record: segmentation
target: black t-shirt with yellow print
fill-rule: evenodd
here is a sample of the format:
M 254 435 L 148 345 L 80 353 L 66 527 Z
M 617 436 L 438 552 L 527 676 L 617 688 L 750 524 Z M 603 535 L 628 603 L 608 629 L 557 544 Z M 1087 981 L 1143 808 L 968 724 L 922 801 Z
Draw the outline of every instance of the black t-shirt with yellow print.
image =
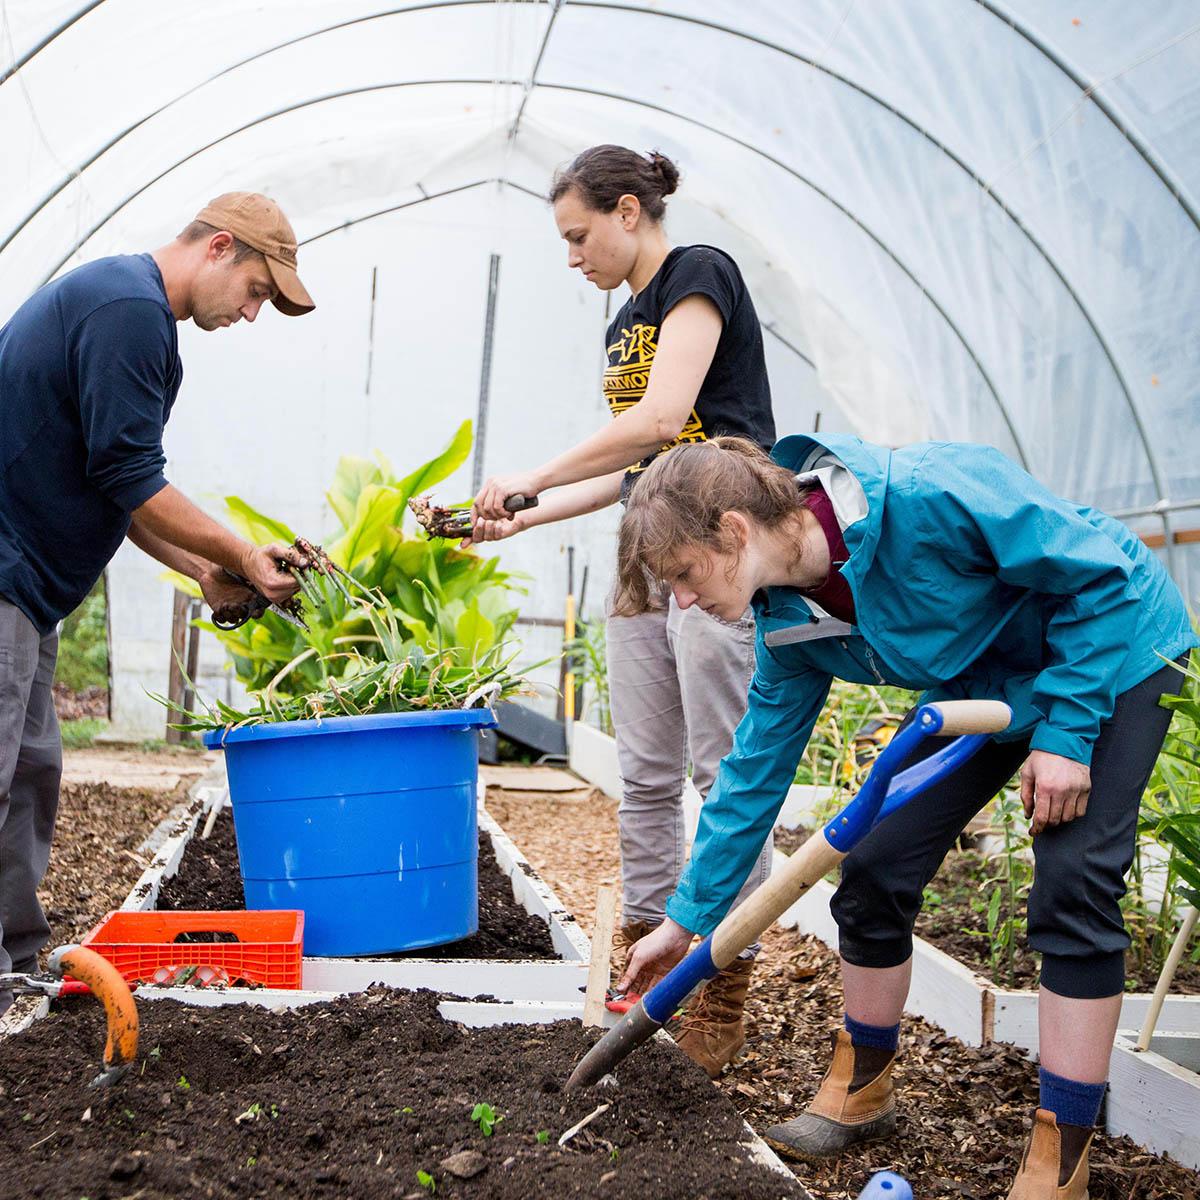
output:
M 738 266 L 724 251 L 704 245 L 673 248 L 647 286 L 623 305 L 607 329 L 607 365 L 604 375 L 604 395 L 614 417 L 638 402 L 645 393 L 662 323 L 674 306 L 690 295 L 703 294 L 715 304 L 724 322 L 712 363 L 702 383 L 694 407 L 680 435 L 627 472 L 622 488 L 622 499 L 627 497 L 638 475 L 659 455 L 677 444 L 702 441 L 718 435 L 741 435 L 769 450 L 775 441 L 775 429 L 759 319 Z

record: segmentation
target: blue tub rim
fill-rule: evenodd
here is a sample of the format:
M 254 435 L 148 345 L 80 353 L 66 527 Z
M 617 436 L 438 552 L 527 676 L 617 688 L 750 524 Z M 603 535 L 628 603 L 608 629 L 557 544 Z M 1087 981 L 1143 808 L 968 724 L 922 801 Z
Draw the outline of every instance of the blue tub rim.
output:
M 459 729 L 495 727 L 498 722 L 493 712 L 487 708 L 430 710 L 321 718 L 299 721 L 262 723 L 207 731 L 201 737 L 206 748 L 221 749 L 230 744 L 326 734 L 410 728 L 436 728 Z

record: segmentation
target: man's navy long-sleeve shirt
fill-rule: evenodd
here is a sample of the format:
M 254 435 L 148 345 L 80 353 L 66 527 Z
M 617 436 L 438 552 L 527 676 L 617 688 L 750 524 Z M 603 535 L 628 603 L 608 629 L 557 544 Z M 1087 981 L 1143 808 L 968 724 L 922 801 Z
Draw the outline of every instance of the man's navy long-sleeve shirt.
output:
M 105 258 L 82 266 L 37 291 L 0 331 L 0 595 L 22 610 L 43 635 L 82 601 L 127 535 L 132 512 L 166 486 L 162 433 L 182 380 L 176 324 L 157 265 L 149 254 Z

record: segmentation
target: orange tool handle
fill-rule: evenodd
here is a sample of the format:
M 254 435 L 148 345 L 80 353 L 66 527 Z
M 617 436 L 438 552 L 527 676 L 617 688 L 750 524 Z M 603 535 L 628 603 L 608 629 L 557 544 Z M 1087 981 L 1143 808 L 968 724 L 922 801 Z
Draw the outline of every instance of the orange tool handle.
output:
M 136 1057 L 139 1025 L 137 1011 L 130 989 L 116 967 L 93 950 L 80 946 L 74 946 L 56 954 L 54 968 L 63 973 L 68 973 L 89 986 L 91 990 L 102 1002 L 106 1011 L 108 1035 L 104 1053 L 104 1065 L 110 1068 L 131 1063 Z

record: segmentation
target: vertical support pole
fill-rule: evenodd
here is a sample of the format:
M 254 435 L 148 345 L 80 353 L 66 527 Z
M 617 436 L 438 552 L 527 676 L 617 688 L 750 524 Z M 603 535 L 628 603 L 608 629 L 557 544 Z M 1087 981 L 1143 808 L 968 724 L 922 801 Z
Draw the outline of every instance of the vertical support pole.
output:
M 613 885 L 600 885 L 597 889 L 595 919 L 591 942 L 591 955 L 583 1018 L 583 1026 L 588 1027 L 600 1027 L 603 1023 L 606 997 L 610 974 L 610 965 L 617 899 L 617 888 Z
M 494 334 L 500 256 L 494 252 L 490 255 L 488 279 L 488 286 L 479 392 L 475 429 L 474 452 L 472 474 L 472 493 L 477 494 L 483 483 Z
M 111 722 L 113 709 L 114 683 L 113 660 L 113 623 L 111 598 L 112 594 L 109 577 L 109 569 L 106 567 L 102 577 L 104 581 L 105 611 L 106 665 L 106 718 Z
M 182 707 L 189 711 L 194 708 L 196 701 L 195 683 L 198 673 L 198 660 L 200 637 L 200 629 L 193 624 L 202 616 L 202 605 L 200 600 L 192 598 L 190 602 L 188 612 L 186 671 L 184 685 Z M 199 739 L 193 734 L 181 734 L 181 741 L 194 744 Z
M 370 396 L 373 370 L 373 357 L 377 287 L 377 266 L 372 268 L 368 333 L 367 362 L 366 366 L 365 395 Z
M 574 554 L 575 550 L 574 546 L 567 547 L 568 565 L 567 594 L 565 600 L 564 625 L 564 654 L 560 661 L 558 717 L 567 723 L 568 729 L 574 718 L 574 674 L 569 660 L 572 656 L 567 651 L 565 646 L 575 638 Z
M 173 593 L 173 604 L 168 689 L 168 698 L 174 705 L 182 705 L 184 700 L 184 682 L 182 664 L 185 651 L 188 615 L 192 599 L 176 589 Z M 183 741 L 181 732 L 170 727 L 178 718 L 176 713 L 168 709 L 166 720 L 165 739 L 169 744 L 179 744 Z

